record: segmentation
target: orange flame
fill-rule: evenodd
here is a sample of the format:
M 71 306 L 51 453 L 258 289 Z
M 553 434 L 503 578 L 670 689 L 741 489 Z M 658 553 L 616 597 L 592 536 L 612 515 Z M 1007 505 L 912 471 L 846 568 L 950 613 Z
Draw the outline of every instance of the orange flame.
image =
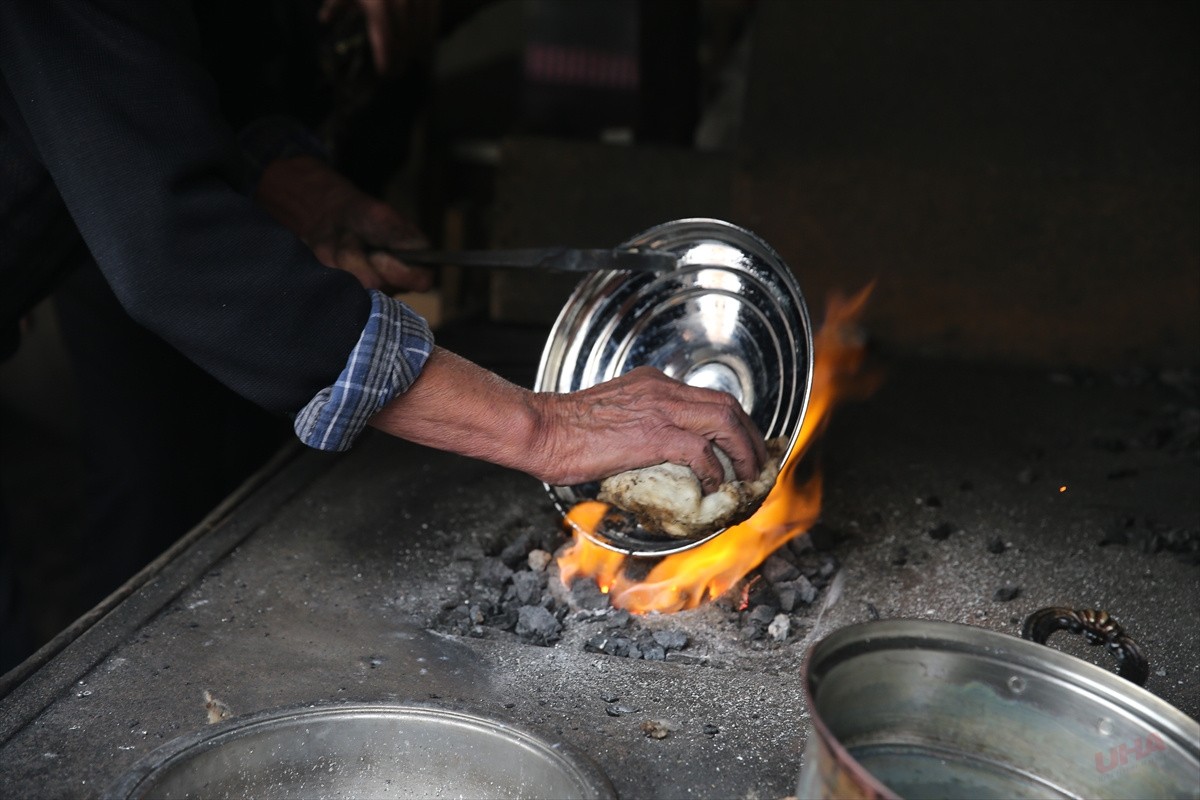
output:
M 800 483 L 795 475 L 798 464 L 827 423 L 836 402 L 849 396 L 863 396 L 878 387 L 878 374 L 860 374 L 865 349 L 856 325 L 873 285 L 869 285 L 848 300 L 836 294 L 828 300 L 825 323 L 814 338 L 813 377 L 809 403 L 796 445 L 788 456 L 775 485 L 753 517 L 696 548 L 662 558 L 641 581 L 628 577 L 623 570 L 626 557 L 598 545 L 577 531 L 595 529 L 608 507 L 597 501 L 584 501 L 568 512 L 567 521 L 575 532 L 573 542 L 559 553 L 557 560 L 561 580 L 568 586 L 579 576 L 593 577 L 602 591 L 609 594 L 611 605 L 637 613 L 657 612 L 670 613 L 691 608 L 725 593 L 780 546 L 809 529 L 819 516 L 822 483 L 819 471 Z

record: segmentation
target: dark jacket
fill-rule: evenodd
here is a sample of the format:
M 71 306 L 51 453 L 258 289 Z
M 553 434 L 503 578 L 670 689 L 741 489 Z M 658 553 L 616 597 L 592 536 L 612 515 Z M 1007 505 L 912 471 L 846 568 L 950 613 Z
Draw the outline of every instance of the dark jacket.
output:
M 8 325 L 52 286 L 55 271 L 71 260 L 72 250 L 86 246 L 129 315 L 233 390 L 270 410 L 294 413 L 339 375 L 367 320 L 370 297 L 350 274 L 322 266 L 296 237 L 275 222 L 249 198 L 247 169 L 231 127 L 221 116 L 213 83 L 203 66 L 188 2 L 179 0 L 3 0 L 0 8 L 0 325 Z

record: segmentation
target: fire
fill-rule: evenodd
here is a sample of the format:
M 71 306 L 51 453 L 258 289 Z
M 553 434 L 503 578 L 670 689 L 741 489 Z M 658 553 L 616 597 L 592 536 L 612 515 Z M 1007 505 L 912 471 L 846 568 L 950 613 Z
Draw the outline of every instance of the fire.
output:
M 635 613 L 670 613 L 692 608 L 724 594 L 779 547 L 809 529 L 819 516 L 822 482 L 819 470 L 802 480 L 797 477 L 797 467 L 826 424 L 836 403 L 850 396 L 863 396 L 878 386 L 877 374 L 860 374 L 865 351 L 856 325 L 872 288 L 870 284 L 848 300 L 837 294 L 828 300 L 825 323 L 814 338 L 813 379 L 809 404 L 796 445 L 787 457 L 775 486 L 753 517 L 696 548 L 662 558 L 642 580 L 629 578 L 623 569 L 626 557 L 598 545 L 577 531 L 595 529 L 608 507 L 597 501 L 583 501 L 569 512 L 567 521 L 575 532 L 573 542 L 559 553 L 557 560 L 562 582 L 567 585 L 579 577 L 593 577 L 614 606 Z

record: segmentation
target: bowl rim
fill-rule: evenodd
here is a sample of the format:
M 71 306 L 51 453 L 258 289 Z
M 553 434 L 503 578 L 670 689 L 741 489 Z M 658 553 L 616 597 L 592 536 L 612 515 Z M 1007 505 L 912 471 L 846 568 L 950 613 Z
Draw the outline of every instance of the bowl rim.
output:
M 616 800 L 617 794 L 609 778 L 596 762 L 566 742 L 552 739 L 540 731 L 478 710 L 465 704 L 446 702 L 419 702 L 318 701 L 277 707 L 235 716 L 176 737 L 159 746 L 139 759 L 99 796 L 108 800 L 126 800 L 143 796 L 142 791 L 153 790 L 155 779 L 199 753 L 221 744 L 223 740 L 232 741 L 262 729 L 313 719 L 331 719 L 372 715 L 413 719 L 437 719 L 470 723 L 533 750 L 574 779 L 589 800 Z

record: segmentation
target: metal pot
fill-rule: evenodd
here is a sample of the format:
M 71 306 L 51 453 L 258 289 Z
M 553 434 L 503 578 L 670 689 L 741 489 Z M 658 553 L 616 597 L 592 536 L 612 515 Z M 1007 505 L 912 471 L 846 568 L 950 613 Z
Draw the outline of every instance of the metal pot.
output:
M 796 794 L 802 798 L 1200 798 L 1200 724 L 1139 686 L 1089 663 L 1033 642 L 963 624 L 920 620 L 884 620 L 848 626 L 829 635 L 810 650 L 803 666 L 803 683 L 811 724 Z M 1055 628 L 1083 631 L 1098 620 L 1108 626 L 1090 630 L 1090 638 L 1121 653 L 1123 671 L 1141 655 L 1123 646 L 1124 633 L 1103 613 L 1048 609 L 1031 618 L 1026 633 L 1043 639 Z

